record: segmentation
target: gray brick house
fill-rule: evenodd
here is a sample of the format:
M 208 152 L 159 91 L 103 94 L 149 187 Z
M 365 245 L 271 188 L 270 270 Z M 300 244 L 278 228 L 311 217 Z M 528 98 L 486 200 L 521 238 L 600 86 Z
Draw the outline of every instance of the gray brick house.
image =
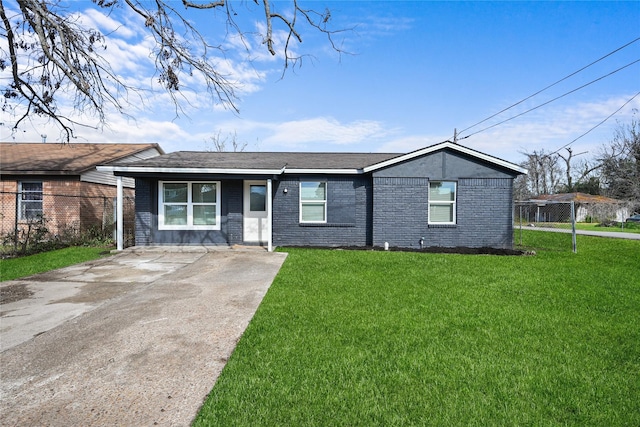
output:
M 511 248 L 513 244 L 512 219 L 512 194 L 513 178 L 527 171 L 514 164 L 451 142 L 443 142 L 407 154 L 345 153 L 176 152 L 132 163 L 98 167 L 115 175 L 136 178 L 136 245 L 232 245 L 236 244 L 274 246 L 382 246 L 416 248 L 421 246 Z

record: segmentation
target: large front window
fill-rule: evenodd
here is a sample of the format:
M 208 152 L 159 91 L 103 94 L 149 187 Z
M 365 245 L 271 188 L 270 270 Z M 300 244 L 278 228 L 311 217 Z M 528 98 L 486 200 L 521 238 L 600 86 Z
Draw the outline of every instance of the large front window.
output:
M 456 183 L 454 182 L 440 181 L 442 182 L 430 182 L 429 189 L 429 209 L 428 224 L 456 224 Z
M 20 220 L 34 220 L 42 217 L 43 213 L 43 187 L 42 182 L 19 182 L 19 204 L 18 208 Z
M 209 229 L 216 230 L 220 229 L 220 182 L 159 182 L 159 210 L 158 214 L 159 220 L 158 228 L 162 230 L 197 229 Z
M 300 222 L 305 223 L 326 223 L 327 213 L 327 182 L 300 182 Z

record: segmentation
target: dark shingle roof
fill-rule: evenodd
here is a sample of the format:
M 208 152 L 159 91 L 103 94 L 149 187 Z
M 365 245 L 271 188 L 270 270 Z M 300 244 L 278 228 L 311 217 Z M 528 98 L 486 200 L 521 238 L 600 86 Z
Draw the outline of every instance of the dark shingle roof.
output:
M 359 169 L 399 156 L 398 153 L 324 153 L 310 152 L 201 152 L 179 151 L 152 158 L 125 164 L 129 167 L 172 168 L 230 169 L 281 169 L 285 167 L 289 169 Z
M 526 170 L 517 165 L 448 141 L 444 141 L 406 154 L 394 153 L 280 152 L 196 152 L 186 151 L 170 153 L 159 157 L 123 164 L 116 163 L 99 169 L 117 172 L 125 176 L 132 173 L 205 173 L 245 174 L 316 173 L 335 173 L 339 174 L 368 173 L 442 150 L 450 150 L 488 164 L 502 168 L 516 175 L 526 173 Z

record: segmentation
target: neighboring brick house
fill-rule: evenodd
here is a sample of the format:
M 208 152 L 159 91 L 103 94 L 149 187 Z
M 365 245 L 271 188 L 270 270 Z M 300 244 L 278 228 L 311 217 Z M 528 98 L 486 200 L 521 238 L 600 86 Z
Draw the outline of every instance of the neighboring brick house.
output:
M 164 154 L 163 150 L 156 144 L 99 144 L 77 143 L 66 144 L 44 143 L 0 143 L 0 225 L 0 233 L 4 235 L 22 227 L 41 216 L 47 220 L 46 226 L 53 235 L 68 230 L 85 230 L 95 226 L 103 227 L 113 223 L 113 201 L 116 196 L 116 178 L 112 173 L 96 171 L 96 165 L 117 161 L 123 163 L 141 160 Z M 135 194 L 133 179 L 123 179 L 124 195 L 133 198 Z M 133 208 L 129 218 L 133 223 Z
M 137 162 L 107 166 L 97 169 L 136 179 L 136 245 L 214 245 L 261 244 L 271 249 L 273 245 L 336 246 L 384 246 L 410 248 L 444 246 L 512 248 L 513 244 L 513 178 L 527 172 L 517 165 L 450 142 L 444 142 L 406 154 L 356 153 L 265 153 L 176 152 Z

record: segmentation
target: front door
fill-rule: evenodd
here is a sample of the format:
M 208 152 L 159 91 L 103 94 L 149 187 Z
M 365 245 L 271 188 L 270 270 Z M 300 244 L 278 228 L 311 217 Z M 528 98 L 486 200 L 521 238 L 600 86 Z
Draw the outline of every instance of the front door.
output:
M 244 181 L 244 198 L 243 241 L 257 243 L 267 243 L 269 235 L 269 227 L 267 215 L 267 185 L 266 181 Z

